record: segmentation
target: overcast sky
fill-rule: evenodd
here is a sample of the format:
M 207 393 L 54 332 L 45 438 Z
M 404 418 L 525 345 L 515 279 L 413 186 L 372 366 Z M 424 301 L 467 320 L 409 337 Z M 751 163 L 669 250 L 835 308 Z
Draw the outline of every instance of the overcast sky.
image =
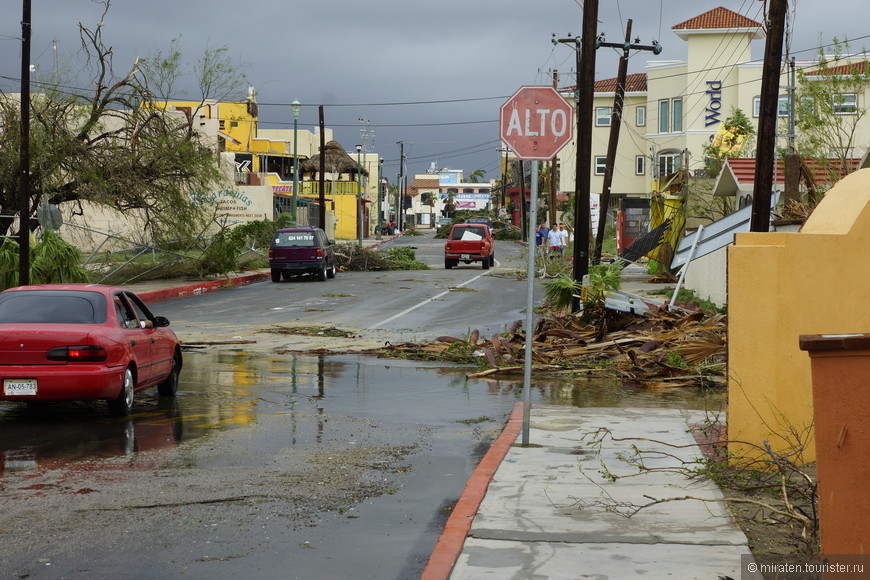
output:
M 126 73 L 135 57 L 167 49 L 172 38 L 181 37 L 184 55 L 192 62 L 207 47 L 226 47 L 243 66 L 259 101 L 262 128 L 293 128 L 289 103 L 297 99 L 304 105 L 298 127 L 313 130 L 318 122 L 318 105 L 325 105 L 326 122 L 341 145 L 351 153 L 361 141 L 361 117 L 370 121 L 369 149 L 385 157 L 385 174 L 393 182 L 398 171 L 399 141 L 405 142 L 408 174 L 419 173 L 430 167 L 486 171 L 486 179 L 498 177 L 498 108 L 520 85 L 551 84 L 551 70 L 557 69 L 563 84 L 573 84 L 574 52 L 565 45 L 553 46 L 550 35 L 565 36 L 581 32 L 582 0 L 444 0 L 433 2 L 385 0 L 246 0 L 113 0 L 103 28 L 104 41 L 115 49 L 115 69 Z M 626 20 L 633 20 L 633 34 L 646 44 L 656 38 L 665 48 L 660 56 L 639 52 L 631 58 L 629 73 L 643 72 L 646 59 L 684 60 L 686 44 L 671 31 L 672 26 L 720 5 L 760 22 L 765 3 L 759 0 L 600 0 L 598 29 L 611 42 L 623 41 Z M 799 59 L 812 59 L 820 43 L 829 43 L 833 37 L 853 39 L 853 51 L 869 45 L 865 0 L 842 0 L 836 4 L 814 0 L 790 0 L 791 52 Z M 78 22 L 93 29 L 103 10 L 94 0 L 32 0 L 32 61 L 40 71 L 52 70 L 56 63 L 74 62 L 79 51 Z M 0 26 L 0 91 L 19 92 L 22 0 L 0 0 L 4 17 Z M 597 56 L 597 79 L 615 77 L 618 55 L 611 49 L 600 49 Z M 756 42 L 754 58 L 763 56 L 763 44 Z

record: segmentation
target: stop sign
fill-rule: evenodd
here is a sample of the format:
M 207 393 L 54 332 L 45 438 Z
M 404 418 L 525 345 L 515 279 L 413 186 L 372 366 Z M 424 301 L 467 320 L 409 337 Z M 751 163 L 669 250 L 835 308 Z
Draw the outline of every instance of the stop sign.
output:
M 550 160 L 572 139 L 573 107 L 551 86 L 522 86 L 500 107 L 500 137 L 514 152 L 518 158 L 528 160 Z

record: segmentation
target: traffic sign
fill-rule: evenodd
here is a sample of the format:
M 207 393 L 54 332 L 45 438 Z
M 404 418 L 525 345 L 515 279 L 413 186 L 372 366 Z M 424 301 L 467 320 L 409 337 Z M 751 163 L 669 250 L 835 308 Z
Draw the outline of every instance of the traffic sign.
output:
M 573 107 L 551 86 L 522 86 L 500 107 L 500 137 L 514 152 L 518 158 L 526 160 L 551 160 L 573 137 Z

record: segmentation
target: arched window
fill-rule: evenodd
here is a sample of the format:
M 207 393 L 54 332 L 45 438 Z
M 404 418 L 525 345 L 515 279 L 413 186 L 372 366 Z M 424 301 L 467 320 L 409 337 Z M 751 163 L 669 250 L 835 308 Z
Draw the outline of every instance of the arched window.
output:
M 657 157 L 657 174 L 660 178 L 672 173 L 682 168 L 681 167 L 682 161 L 681 152 L 676 150 L 668 150 L 666 151 L 662 151 Z

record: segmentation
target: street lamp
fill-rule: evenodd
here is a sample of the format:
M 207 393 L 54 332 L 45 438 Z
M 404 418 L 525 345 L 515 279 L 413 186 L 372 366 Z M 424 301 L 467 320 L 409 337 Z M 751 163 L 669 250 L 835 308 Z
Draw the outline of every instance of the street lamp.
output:
M 357 178 L 358 192 L 357 199 L 358 229 L 358 244 L 362 246 L 363 229 L 362 200 L 362 195 L 360 155 L 362 151 L 362 145 L 356 145 L 357 157 Z
M 301 103 L 295 98 L 291 105 L 293 116 L 293 137 L 294 175 L 292 201 L 292 223 L 297 226 L 297 208 L 299 181 L 299 166 L 297 153 L 298 151 L 297 143 L 298 139 L 298 133 L 297 129 L 299 113 L 301 108 Z

